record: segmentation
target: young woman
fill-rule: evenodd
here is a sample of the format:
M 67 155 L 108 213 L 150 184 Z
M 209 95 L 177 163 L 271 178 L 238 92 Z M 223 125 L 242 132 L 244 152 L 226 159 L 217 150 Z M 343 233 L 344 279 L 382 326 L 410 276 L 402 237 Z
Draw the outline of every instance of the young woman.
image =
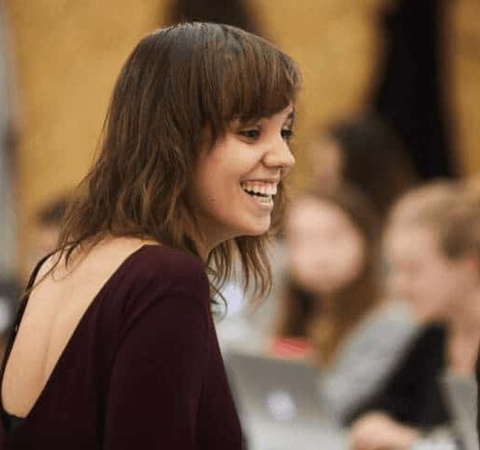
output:
M 440 428 L 452 428 L 452 414 L 445 400 L 448 391 L 473 378 L 480 337 L 480 210 L 478 199 L 468 196 L 465 190 L 453 182 L 444 181 L 427 184 L 404 195 L 394 207 L 389 218 L 385 240 L 386 254 L 390 263 L 389 284 L 410 305 L 415 313 L 426 325 L 394 372 L 381 395 L 368 407 L 353 425 L 352 440 L 353 448 L 358 450 L 409 449 L 422 438 L 426 438 Z M 475 420 L 472 413 L 471 429 Z M 443 379 L 448 390 L 441 385 Z
M 270 224 L 277 222 L 283 203 L 282 179 L 295 162 L 289 148 L 299 76 L 294 62 L 271 44 L 251 34 L 229 26 L 204 23 L 186 23 L 157 31 L 141 40 L 125 64 L 114 89 L 98 159 L 74 195 L 63 224 L 57 253 L 40 263 L 32 276 L 1 372 L 1 402 L 3 422 L 0 432 L 0 449 L 221 449 L 242 449 L 242 435 L 225 376 L 212 321 L 209 282 L 205 272 L 214 264 L 217 279 L 222 279 L 230 269 L 233 251 L 240 253 L 247 278 L 252 276 L 268 288 L 268 267 L 264 248 Z
M 285 246 L 286 262 L 289 281 L 280 302 L 276 336 L 272 350 L 276 355 L 312 357 L 322 372 L 323 387 L 333 409 L 341 419 L 345 419 L 358 405 L 364 402 L 379 388 L 396 361 L 415 327 L 398 304 L 386 301 L 382 287 L 379 263 L 378 242 L 379 230 L 375 212 L 366 198 L 353 188 L 343 185 L 330 192 L 310 192 L 295 199 L 289 208 L 285 223 Z

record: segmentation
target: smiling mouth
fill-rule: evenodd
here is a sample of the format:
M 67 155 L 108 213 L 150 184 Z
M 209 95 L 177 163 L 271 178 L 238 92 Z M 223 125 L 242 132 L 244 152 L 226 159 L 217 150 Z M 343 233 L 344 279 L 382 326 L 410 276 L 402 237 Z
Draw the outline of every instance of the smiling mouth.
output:
M 277 187 L 276 183 L 254 182 L 241 182 L 240 184 L 243 191 L 256 200 L 262 204 L 273 204 L 273 198 L 277 192 Z
M 273 196 L 271 195 L 262 194 L 253 192 L 245 191 L 246 193 L 257 200 L 261 203 L 264 204 L 268 204 L 273 203 Z

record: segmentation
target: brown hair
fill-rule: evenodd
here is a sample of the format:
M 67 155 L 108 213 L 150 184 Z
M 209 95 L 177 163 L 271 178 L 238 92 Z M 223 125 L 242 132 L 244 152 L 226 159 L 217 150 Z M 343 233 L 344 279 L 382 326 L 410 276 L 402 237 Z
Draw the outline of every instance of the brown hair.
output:
M 335 299 L 331 302 L 331 306 L 327 311 L 321 308 L 317 293 L 309 292 L 289 280 L 281 300 L 275 334 L 279 337 L 288 337 L 305 338 L 311 343 L 314 349 L 316 359 L 322 364 L 327 364 L 331 362 L 338 348 L 344 339 L 352 329 L 381 299 L 379 282 L 378 265 L 378 235 L 379 231 L 378 216 L 375 210 L 366 197 L 351 186 L 342 185 L 331 191 L 325 192 L 317 190 L 307 192 L 298 198 L 306 197 L 333 204 L 341 209 L 349 218 L 362 235 L 366 248 L 363 268 L 355 280 L 335 294 Z
M 293 61 L 268 41 L 232 26 L 207 23 L 184 23 L 155 31 L 140 41 L 122 68 L 114 89 L 105 124 L 98 158 L 74 195 L 61 230 L 59 248 L 68 261 L 72 251 L 83 243 L 95 243 L 108 234 L 115 236 L 131 236 L 155 240 L 198 256 L 195 239 L 199 235 L 187 192 L 199 154 L 199 150 L 207 135 L 212 145 L 233 120 L 247 121 L 269 116 L 287 107 L 295 98 L 299 83 L 299 74 Z M 266 236 L 255 237 L 242 237 L 221 244 L 210 253 L 209 261 L 214 262 L 216 282 L 221 282 L 230 274 L 234 249 L 239 250 L 246 280 L 253 277 L 260 292 L 268 290 L 270 270 L 265 252 Z M 272 223 L 278 223 L 283 208 L 284 194 L 280 185 L 272 215 Z

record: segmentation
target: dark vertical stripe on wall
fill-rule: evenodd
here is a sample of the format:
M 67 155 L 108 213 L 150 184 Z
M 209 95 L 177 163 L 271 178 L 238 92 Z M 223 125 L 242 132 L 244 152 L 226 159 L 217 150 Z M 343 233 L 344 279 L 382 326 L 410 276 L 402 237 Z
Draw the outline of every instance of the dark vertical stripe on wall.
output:
M 443 69 L 445 50 L 442 45 L 442 38 L 446 3 L 442 0 L 400 0 L 381 18 L 386 48 L 378 85 L 372 99 L 373 105 L 377 112 L 389 122 L 403 140 L 413 162 L 422 178 L 449 177 L 456 176 L 450 136 L 449 115 L 445 99 Z

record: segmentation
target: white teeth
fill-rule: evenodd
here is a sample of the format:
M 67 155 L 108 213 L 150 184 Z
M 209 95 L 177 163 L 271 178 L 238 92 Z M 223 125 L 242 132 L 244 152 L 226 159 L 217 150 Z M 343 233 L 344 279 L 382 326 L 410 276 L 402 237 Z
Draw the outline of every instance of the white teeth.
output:
M 266 196 L 258 196 L 256 197 L 260 203 L 265 204 L 269 204 L 273 202 L 272 196 L 268 196 L 270 195 Z
M 241 182 L 241 186 L 243 190 L 244 190 L 250 194 L 259 195 L 265 197 L 276 195 L 277 191 L 277 183 L 259 182 L 250 182 Z

